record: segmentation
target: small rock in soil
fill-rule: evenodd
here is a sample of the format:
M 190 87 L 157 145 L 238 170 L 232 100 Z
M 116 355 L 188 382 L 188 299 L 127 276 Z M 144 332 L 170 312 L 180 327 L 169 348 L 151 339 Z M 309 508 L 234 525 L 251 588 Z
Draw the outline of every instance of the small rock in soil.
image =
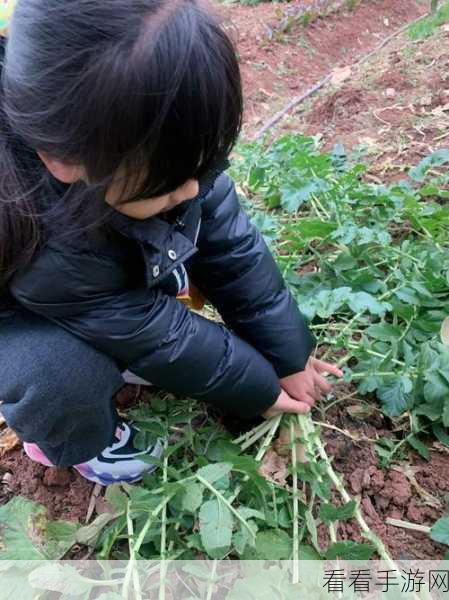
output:
M 4 474 L 2 478 L 2 483 L 6 485 L 10 486 L 11 483 L 13 479 L 13 475 L 9 472 L 8 472 Z
M 363 468 L 356 468 L 353 472 L 349 477 L 349 481 L 354 492 L 354 493 L 359 494 L 362 490 L 369 486 L 370 478 L 368 472 Z

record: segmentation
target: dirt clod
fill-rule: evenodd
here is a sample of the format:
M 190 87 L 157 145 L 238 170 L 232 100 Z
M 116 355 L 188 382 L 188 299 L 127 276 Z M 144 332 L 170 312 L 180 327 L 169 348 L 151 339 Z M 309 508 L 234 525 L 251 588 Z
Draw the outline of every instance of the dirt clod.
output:
M 71 481 L 70 473 L 69 473 L 68 469 L 47 468 L 44 474 L 43 481 L 44 485 L 48 487 L 64 487 L 69 485 Z
M 31 461 L 21 449 L 12 451 L 2 459 L 0 466 L 0 474 L 12 473 L 12 477 L 7 484 L 11 494 L 25 496 L 46 507 L 50 518 L 54 519 L 61 518 L 68 520 L 80 521 L 84 519 L 86 515 L 93 484 L 83 479 L 75 470 L 50 469 Z

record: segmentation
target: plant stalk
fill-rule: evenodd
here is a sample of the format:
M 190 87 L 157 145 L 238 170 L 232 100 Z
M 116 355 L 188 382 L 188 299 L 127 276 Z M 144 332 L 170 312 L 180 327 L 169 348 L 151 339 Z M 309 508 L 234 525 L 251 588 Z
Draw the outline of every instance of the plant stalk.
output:
M 416 524 L 401 520 L 391 518 L 387 518 L 386 523 L 393 526 L 405 529 L 417 531 L 425 533 L 430 535 L 431 528 L 427 526 L 423 525 Z
M 292 418 L 289 423 L 290 427 L 290 434 L 291 448 L 293 487 L 293 584 L 297 584 L 299 581 L 299 515 L 298 492 L 297 459 L 295 432 L 295 428 Z
M 342 483 L 340 478 L 335 471 L 332 466 L 321 439 L 316 434 L 315 428 L 309 416 L 303 415 L 298 415 L 298 421 L 302 428 L 305 437 L 310 440 L 316 445 L 319 454 L 326 466 L 326 470 L 329 477 L 345 503 L 351 502 L 351 498 Z M 381 539 L 369 528 L 361 512 L 359 505 L 357 505 L 354 516 L 363 532 L 364 536 L 371 542 L 382 559 L 393 569 L 398 570 Z

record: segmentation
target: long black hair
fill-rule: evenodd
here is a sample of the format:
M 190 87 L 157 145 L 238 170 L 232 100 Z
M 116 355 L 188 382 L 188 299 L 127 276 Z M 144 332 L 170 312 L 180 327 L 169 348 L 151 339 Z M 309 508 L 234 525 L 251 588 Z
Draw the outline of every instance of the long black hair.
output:
M 0 287 L 19 268 L 30 260 L 39 244 L 41 234 L 35 200 L 48 183 L 48 173 L 35 152 L 39 150 L 66 162 L 84 165 L 90 185 L 104 190 L 118 173 L 123 175 L 123 196 L 127 201 L 161 195 L 174 190 L 190 178 L 201 178 L 215 162 L 228 156 L 239 134 L 242 117 L 242 97 L 239 67 L 233 44 L 209 9 L 199 0 L 18 0 L 10 27 L 2 69 L 0 136 Z

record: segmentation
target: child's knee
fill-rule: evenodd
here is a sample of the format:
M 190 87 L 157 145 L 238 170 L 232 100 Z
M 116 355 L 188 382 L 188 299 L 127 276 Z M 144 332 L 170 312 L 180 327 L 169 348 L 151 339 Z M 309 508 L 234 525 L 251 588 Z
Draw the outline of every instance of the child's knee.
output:
M 0 383 L 0 410 L 10 426 L 20 434 L 24 429 L 22 424 L 30 421 L 41 422 L 54 419 L 57 414 L 68 414 L 83 407 L 87 409 L 110 403 L 113 396 L 124 383 L 119 369 L 113 360 L 51 322 L 31 316 L 19 316 L 6 323 L 0 323 L 0 364 L 2 365 Z

